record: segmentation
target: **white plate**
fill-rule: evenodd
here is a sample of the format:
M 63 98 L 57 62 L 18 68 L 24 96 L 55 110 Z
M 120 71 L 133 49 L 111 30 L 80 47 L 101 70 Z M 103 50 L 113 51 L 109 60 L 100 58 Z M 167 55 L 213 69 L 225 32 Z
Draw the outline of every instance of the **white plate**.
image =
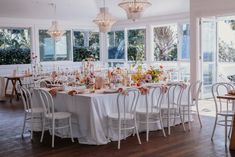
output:
M 117 93 L 119 91 L 116 89 L 106 89 L 102 92 L 105 93 Z

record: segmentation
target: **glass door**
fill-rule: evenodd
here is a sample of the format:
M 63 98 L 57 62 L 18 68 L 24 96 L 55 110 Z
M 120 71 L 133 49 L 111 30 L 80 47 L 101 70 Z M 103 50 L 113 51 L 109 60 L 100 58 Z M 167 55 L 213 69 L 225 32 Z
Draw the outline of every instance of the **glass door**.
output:
M 216 82 L 217 72 L 217 26 L 216 19 L 214 18 L 208 19 L 202 18 L 200 23 L 201 39 L 201 75 L 203 83 L 202 90 L 202 97 L 205 98 L 211 97 L 211 90 L 212 84 Z

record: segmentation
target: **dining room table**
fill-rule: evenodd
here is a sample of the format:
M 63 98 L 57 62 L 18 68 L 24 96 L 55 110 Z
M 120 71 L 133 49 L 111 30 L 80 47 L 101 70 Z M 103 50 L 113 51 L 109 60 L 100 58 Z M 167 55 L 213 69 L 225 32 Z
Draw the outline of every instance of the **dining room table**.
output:
M 118 137 L 118 130 L 108 127 L 108 114 L 117 112 L 117 104 L 116 100 L 119 93 L 109 89 L 105 89 L 97 90 L 91 92 L 87 89 L 84 93 L 73 95 L 73 96 L 68 94 L 68 91 L 72 89 L 72 87 L 65 87 L 65 90 L 57 92 L 56 96 L 53 96 L 53 100 L 55 105 L 55 111 L 61 111 L 68 112 L 72 113 L 72 125 L 74 137 L 78 138 L 79 143 L 83 144 L 96 145 L 100 145 L 109 143 L 111 141 L 117 141 Z M 33 105 L 38 107 L 40 104 L 40 98 L 37 92 L 33 92 L 33 96 L 32 97 L 33 101 Z M 69 131 L 59 129 L 55 134 L 60 137 L 65 138 L 70 136 Z M 150 131 L 157 130 L 161 129 L 160 122 L 157 124 L 150 124 Z M 137 106 L 145 105 L 145 95 L 140 95 Z M 146 127 L 145 124 L 139 124 L 139 131 L 146 131 Z M 187 94 L 187 88 L 183 96 L 182 101 L 187 101 L 186 92 Z M 128 137 L 133 133 L 131 132 L 121 137 L 124 138 Z M 176 120 L 174 124 L 180 124 L 180 120 Z M 167 126 L 166 119 L 165 121 L 163 126 Z M 40 131 L 40 128 L 36 127 L 37 131 Z M 172 126 L 174 122 L 172 119 Z M 45 90 L 51 90 L 46 88 Z M 187 119 L 184 120 L 187 121 Z

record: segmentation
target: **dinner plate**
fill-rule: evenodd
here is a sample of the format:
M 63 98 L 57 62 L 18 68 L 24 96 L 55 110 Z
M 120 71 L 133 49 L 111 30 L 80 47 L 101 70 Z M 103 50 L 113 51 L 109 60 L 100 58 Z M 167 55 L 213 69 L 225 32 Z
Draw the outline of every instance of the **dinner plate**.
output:
M 105 93 L 117 93 L 119 91 L 116 89 L 106 89 L 102 92 Z

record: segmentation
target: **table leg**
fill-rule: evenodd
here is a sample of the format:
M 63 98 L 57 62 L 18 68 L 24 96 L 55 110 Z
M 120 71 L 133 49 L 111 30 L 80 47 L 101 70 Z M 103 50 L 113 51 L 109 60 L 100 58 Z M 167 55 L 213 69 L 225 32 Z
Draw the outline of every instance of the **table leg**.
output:
M 231 150 L 235 150 L 235 123 L 234 125 L 235 121 L 235 116 L 233 116 L 232 128 L 232 132 L 230 141 L 230 145 L 229 149 Z M 226 136 L 225 138 L 227 138 Z
M 233 117 L 232 124 L 231 122 L 232 126 L 232 131 L 230 140 L 230 144 L 229 149 L 231 150 L 235 150 L 235 114 Z M 234 112 L 235 104 L 235 100 L 232 100 L 233 105 L 232 106 Z M 225 138 L 227 138 L 226 136 Z
M 7 80 L 5 88 L 5 97 L 7 94 L 7 90 L 9 81 L 8 77 Z
M 12 84 L 12 90 L 10 98 L 10 102 L 12 102 L 12 100 L 14 97 L 15 87 L 16 89 L 15 85 L 16 87 L 16 80 L 11 79 L 13 80 L 11 80 Z
M 16 86 L 15 88 L 15 92 L 17 96 L 17 100 L 19 100 L 19 97 Z M 21 82 L 20 78 L 18 79 L 16 80 L 17 83 L 17 80 L 19 81 L 20 86 L 22 86 L 22 82 Z

